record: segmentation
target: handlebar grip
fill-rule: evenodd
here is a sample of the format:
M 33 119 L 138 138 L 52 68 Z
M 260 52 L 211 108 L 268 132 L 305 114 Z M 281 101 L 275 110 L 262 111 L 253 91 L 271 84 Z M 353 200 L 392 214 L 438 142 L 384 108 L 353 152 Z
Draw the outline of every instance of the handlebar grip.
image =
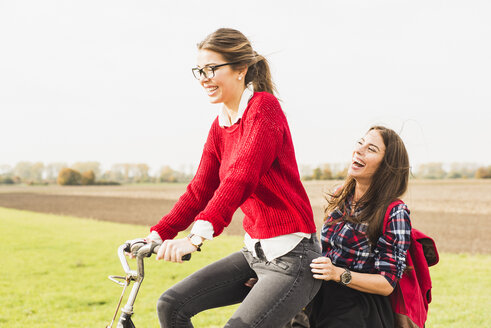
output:
M 136 256 L 140 248 L 141 248 L 146 244 L 147 244 L 145 240 L 141 238 L 139 239 L 137 239 L 126 242 L 129 243 L 129 247 L 128 247 L 131 253 L 135 256 Z
M 154 246 L 152 246 L 152 252 L 155 254 L 157 254 L 160 247 L 160 245 L 155 243 L 152 243 L 156 245 Z M 189 261 L 191 258 L 191 254 L 187 254 L 183 256 L 182 257 L 182 261 Z

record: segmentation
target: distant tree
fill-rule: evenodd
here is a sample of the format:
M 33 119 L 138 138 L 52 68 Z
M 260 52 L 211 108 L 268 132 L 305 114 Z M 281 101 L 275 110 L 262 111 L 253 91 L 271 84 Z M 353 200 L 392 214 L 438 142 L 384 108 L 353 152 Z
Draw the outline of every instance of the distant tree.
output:
M 149 182 L 150 180 L 149 172 L 150 168 L 147 164 L 143 163 L 139 163 L 141 164 L 136 164 L 135 171 L 135 177 L 134 177 L 136 182 Z
M 13 170 L 12 166 L 11 166 L 7 164 L 0 164 L 0 175 L 5 176 L 9 176 L 9 177 L 13 176 Z
M 480 167 L 476 170 L 475 177 L 475 178 L 480 179 L 490 179 L 491 177 L 491 166 L 487 166 L 489 167 Z
M 67 168 L 69 166 L 65 163 L 57 162 L 55 163 L 49 163 L 45 166 L 44 170 L 45 174 L 45 178 L 50 182 L 56 182 L 59 173 L 63 168 Z
M 111 170 L 107 170 L 103 172 L 101 176 L 101 179 L 99 180 L 109 180 L 111 176 Z
M 435 162 L 431 163 L 421 164 L 418 169 L 416 176 L 419 178 L 428 179 L 441 179 L 445 178 L 447 174 L 443 168 L 443 164 L 441 163 L 436 163 Z
M 309 167 L 305 167 L 304 166 L 303 171 L 308 173 L 306 173 L 302 175 L 303 180 L 330 180 L 335 178 L 331 168 L 333 165 L 327 163 L 319 166 L 313 169 Z
M 0 176 L 0 184 L 13 184 L 15 183 L 13 178 L 10 177 Z
M 178 175 L 176 171 L 174 170 L 169 166 L 163 166 L 160 171 L 159 181 L 162 182 L 176 182 L 178 181 L 177 176 Z
M 94 171 L 90 170 L 89 171 L 83 172 L 81 175 L 81 184 L 84 185 L 91 185 L 95 184 L 95 175 Z
M 0 184 L 14 184 L 15 182 L 14 180 L 13 169 L 10 165 L 4 164 L 0 164 Z
M 317 168 L 314 168 L 312 175 L 312 179 L 315 180 L 321 180 L 322 175 L 322 171 L 320 167 L 315 167 Z
M 31 182 L 39 182 L 43 180 L 44 163 L 40 162 L 33 163 L 31 162 L 18 162 L 14 168 L 14 174 L 20 178 L 24 182 L 30 183 Z
M 112 179 L 121 182 L 126 183 L 130 183 L 135 181 L 137 179 L 135 179 L 138 175 L 138 170 L 136 165 L 135 164 L 127 163 L 117 163 L 112 166 L 111 171 L 113 172 L 112 177 Z
M 446 177 L 446 178 L 453 179 L 459 179 L 464 177 L 462 173 L 463 172 L 457 171 L 449 171 Z
M 124 183 L 130 183 L 134 182 L 138 183 L 143 182 L 151 182 L 152 180 L 149 172 L 150 168 L 147 164 L 143 163 L 133 164 L 135 163 L 119 163 L 112 165 L 111 170 L 107 171 L 102 175 L 102 179 L 116 181 Z
M 347 179 L 346 178 L 348 174 L 348 168 L 347 166 L 342 169 L 343 170 L 337 171 L 334 175 L 334 179 L 341 180 Z
M 14 170 L 14 174 L 24 181 L 24 179 L 26 180 L 30 179 L 31 175 L 31 171 L 30 169 L 32 165 L 32 163 L 30 162 L 19 162 L 15 165 Z
M 44 164 L 41 162 L 37 162 L 32 164 L 31 171 L 32 181 L 37 182 L 39 182 L 43 180 Z
M 100 179 L 96 179 L 98 180 L 94 183 L 97 185 L 119 185 L 121 184 L 119 181 L 111 180 L 113 173 L 111 170 L 107 170 L 102 174 Z
M 72 165 L 71 164 L 71 168 L 79 172 L 86 172 L 91 171 L 96 175 L 94 176 L 99 177 L 101 173 L 100 164 L 99 162 L 93 161 L 88 161 L 86 162 L 77 162 Z
M 475 163 L 452 163 L 451 162 L 449 171 L 446 177 L 451 179 L 462 178 L 474 178 L 478 167 Z
M 332 172 L 329 164 L 324 164 L 322 170 L 321 179 L 324 180 L 329 180 L 333 178 Z
M 120 182 L 125 182 L 125 176 L 124 167 L 120 164 L 116 164 L 112 165 L 110 170 L 105 173 L 103 179 L 108 180 L 110 180 Z
M 348 163 L 344 163 L 346 162 L 342 163 L 331 163 L 330 166 L 332 174 L 332 179 L 341 180 L 342 180 L 346 179 L 348 170 Z
M 300 175 L 303 180 L 312 180 L 312 171 L 313 171 L 310 165 L 299 165 L 299 169 Z
M 171 167 L 166 165 L 166 166 L 161 167 L 161 168 L 158 174 L 158 178 L 157 181 L 162 182 L 187 182 L 191 181 L 193 177 L 193 173 L 188 173 L 172 169 Z
M 69 168 L 65 168 L 60 171 L 57 179 L 57 183 L 60 185 L 80 185 L 81 183 L 82 178 L 81 174 L 77 171 Z
M 123 170 L 124 182 L 126 183 L 131 182 L 131 167 L 132 165 L 128 163 L 122 163 L 124 164 L 120 164 Z

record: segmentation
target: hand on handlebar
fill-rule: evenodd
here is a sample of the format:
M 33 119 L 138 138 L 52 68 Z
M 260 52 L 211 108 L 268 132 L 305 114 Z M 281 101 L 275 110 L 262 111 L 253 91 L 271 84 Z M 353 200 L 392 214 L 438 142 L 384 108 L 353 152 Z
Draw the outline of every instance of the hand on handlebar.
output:
M 197 250 L 196 246 L 192 244 L 188 238 L 181 238 L 183 239 L 166 240 L 163 242 L 158 251 L 156 258 L 158 260 L 162 259 L 166 261 L 182 263 L 183 262 L 182 257 L 187 254 L 191 254 Z
M 159 238 L 157 241 L 155 238 L 151 238 L 154 236 L 151 234 L 145 238 L 139 238 L 127 241 L 128 244 L 129 242 L 129 247 L 132 251 L 130 252 L 125 251 L 124 254 L 130 258 L 132 259 L 136 258 L 136 254 L 141 247 L 146 244 L 154 242 L 160 245 L 163 241 Z

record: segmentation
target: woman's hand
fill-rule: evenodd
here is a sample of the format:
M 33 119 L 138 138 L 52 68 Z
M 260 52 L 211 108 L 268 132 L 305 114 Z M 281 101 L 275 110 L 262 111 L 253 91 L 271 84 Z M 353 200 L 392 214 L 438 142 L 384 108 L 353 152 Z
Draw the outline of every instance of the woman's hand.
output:
M 156 259 L 161 260 L 162 259 L 166 261 L 182 263 L 182 257 L 187 254 L 193 253 L 197 250 L 196 246 L 192 244 L 189 238 L 183 238 L 181 239 L 169 240 L 165 240 L 160 247 L 157 254 Z
M 335 266 L 328 257 L 321 257 L 314 259 L 310 265 L 312 269 L 311 271 L 315 274 L 312 276 L 316 279 L 325 280 L 327 281 L 332 280 L 338 282 L 340 281 L 340 276 L 344 271 L 344 269 Z

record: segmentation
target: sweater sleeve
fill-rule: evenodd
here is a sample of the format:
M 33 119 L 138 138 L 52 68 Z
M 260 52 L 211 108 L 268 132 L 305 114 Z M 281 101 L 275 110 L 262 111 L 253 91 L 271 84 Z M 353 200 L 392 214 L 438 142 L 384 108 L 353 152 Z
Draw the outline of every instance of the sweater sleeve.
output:
M 269 95 L 265 95 L 258 99 L 255 103 L 251 104 L 247 114 L 243 118 L 243 131 L 241 136 L 233 150 L 231 163 L 223 174 L 219 186 L 203 211 L 197 215 L 196 220 L 205 220 L 212 223 L 214 230 L 214 236 L 219 235 L 230 222 L 235 211 L 255 190 L 261 178 L 270 168 L 277 157 L 279 149 L 282 143 L 284 129 L 283 125 L 286 121 L 277 99 Z
M 215 149 L 214 135 L 213 131 L 218 124 L 216 119 L 210 131 L 206 142 L 204 148 L 199 166 L 194 177 L 187 187 L 186 191 L 179 199 L 170 212 L 166 215 L 154 226 L 149 230 L 158 232 L 162 240 L 171 239 L 175 237 L 177 233 L 186 229 L 191 224 L 198 213 L 203 210 L 215 191 L 219 184 L 219 171 L 220 163 L 217 157 Z
M 401 278 L 406 265 L 406 254 L 410 246 L 411 226 L 409 215 L 409 211 L 404 203 L 394 207 L 390 212 L 386 232 L 379 238 L 375 252 L 375 267 L 388 281 L 395 288 L 397 281 Z

